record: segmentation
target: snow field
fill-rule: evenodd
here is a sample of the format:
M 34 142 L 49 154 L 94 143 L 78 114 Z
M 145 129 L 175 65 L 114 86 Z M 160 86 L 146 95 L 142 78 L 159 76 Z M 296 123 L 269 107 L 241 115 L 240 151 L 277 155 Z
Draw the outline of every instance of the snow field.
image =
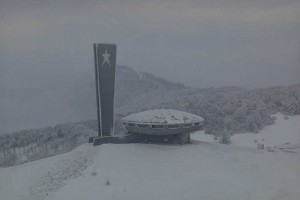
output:
M 277 119 L 275 125 L 267 127 L 258 134 L 244 134 L 232 136 L 232 145 L 225 145 L 213 143 L 213 137 L 200 132 L 191 135 L 194 140 L 198 140 L 189 145 L 126 144 L 106 144 L 95 147 L 90 144 L 82 145 L 71 152 L 9 168 L 0 168 L 0 200 L 75 200 L 90 199 L 121 200 L 160 199 L 169 200 L 196 199 L 215 200 L 219 199 L 242 200 L 299 200 L 300 194 L 300 153 L 291 153 L 284 151 L 271 152 L 257 149 L 254 140 L 260 142 L 263 138 L 266 145 L 280 147 L 289 148 L 293 150 L 298 149 L 300 116 L 291 117 L 285 121 L 282 115 L 276 114 Z
M 298 155 L 292 155 L 281 152 L 275 154 L 270 152 L 253 149 L 254 150 L 217 144 L 212 144 L 201 142 L 193 145 L 175 146 L 144 144 L 134 144 L 116 145 L 108 144 L 96 147 L 98 150 L 98 155 L 94 161 L 83 173 L 83 175 L 69 181 L 63 188 L 47 198 L 48 199 L 74 200 L 85 199 L 126 199 L 130 200 L 139 199 L 164 199 L 168 200 L 181 199 L 229 199 L 233 200 L 248 199 L 275 199 L 298 199 L 300 192 L 297 185 L 300 185 L 300 163 Z M 109 178 L 110 185 L 105 184 Z
M 276 117 L 276 121 L 274 125 L 265 127 L 262 131 L 257 134 L 250 133 L 242 134 L 238 134 L 234 135 L 231 139 L 233 145 L 243 146 L 248 147 L 256 147 L 255 139 L 258 143 L 262 143 L 266 146 L 275 147 L 279 147 L 285 144 L 294 145 L 298 144 L 300 149 L 300 116 L 296 116 L 290 117 L 286 121 L 283 115 L 279 113 L 275 115 L 272 115 Z
M 238 146 L 246 147 L 257 148 L 257 143 L 264 144 L 266 148 L 269 147 L 274 148 L 293 149 L 293 151 L 300 152 L 300 116 L 293 116 L 286 120 L 284 119 L 284 115 L 279 113 L 272 116 L 276 116 L 276 121 L 274 125 L 266 127 L 257 134 L 251 133 L 236 134 L 231 137 L 231 145 Z M 204 131 L 198 131 L 198 132 L 191 134 L 191 139 L 209 142 L 213 142 L 214 136 L 210 135 L 204 134 Z
M 95 149 L 89 149 L 89 151 L 84 150 L 87 148 L 83 145 L 70 152 L 69 153 L 51 157 L 12 167 L 6 168 L 0 168 L 0 200 L 36 200 L 45 199 L 47 195 L 60 189 L 66 182 L 66 180 L 80 176 L 82 171 L 85 169 L 92 160 L 95 155 Z

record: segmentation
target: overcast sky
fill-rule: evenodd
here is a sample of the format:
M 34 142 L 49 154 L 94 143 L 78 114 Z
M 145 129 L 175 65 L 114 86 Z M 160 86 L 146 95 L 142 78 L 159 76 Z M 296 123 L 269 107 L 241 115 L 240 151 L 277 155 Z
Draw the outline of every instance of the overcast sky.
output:
M 299 83 L 300 77 L 300 0 L 185 0 L 180 1 L 172 0 L 97 0 L 0 0 L 0 133 L 28 128 L 41 127 L 66 122 L 94 118 L 95 110 L 87 111 L 85 116 L 71 100 L 75 98 L 87 102 L 92 98 L 81 95 L 85 91 L 80 91 L 82 80 L 91 79 L 92 84 L 94 80 L 93 50 L 91 45 L 96 42 L 112 42 L 117 44 L 117 64 L 130 66 L 139 71 L 149 72 L 191 86 L 200 88 L 226 86 L 237 86 L 249 88 L 258 88 Z
M 186 0 L 182 1 L 116 0 L 50 0 L 0 0 L 0 70 L 1 76 L 5 76 L 26 71 L 42 70 L 50 67 L 64 69 L 72 69 L 82 71 L 93 70 L 92 42 L 115 42 L 118 46 L 117 64 L 131 66 L 140 71 L 145 71 L 196 87 L 207 87 L 232 85 L 246 87 L 261 87 L 299 83 L 300 71 L 300 0 L 212 0 L 196 1 Z

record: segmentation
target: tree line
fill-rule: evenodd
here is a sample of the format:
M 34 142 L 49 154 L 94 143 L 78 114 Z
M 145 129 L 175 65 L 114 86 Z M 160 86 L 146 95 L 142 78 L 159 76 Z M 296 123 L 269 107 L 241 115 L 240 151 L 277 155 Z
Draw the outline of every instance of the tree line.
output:
M 205 121 L 204 129 L 206 134 L 210 134 L 218 136 L 231 135 L 237 133 L 250 132 L 257 133 L 266 126 L 274 124 L 275 118 L 271 115 L 280 112 L 287 115 L 300 115 L 300 84 L 283 87 L 275 87 L 263 89 L 232 91 L 218 91 L 214 93 L 195 94 L 187 96 L 181 99 L 172 101 L 143 109 L 167 108 L 180 110 L 188 112 L 204 117 Z M 81 122 L 61 124 L 44 128 L 23 130 L 18 132 L 0 135 L 0 167 L 10 166 L 55 155 L 67 152 L 88 141 L 88 137 L 97 135 L 98 130 L 96 120 L 89 120 Z M 116 114 L 115 134 L 124 134 L 125 130 L 121 123 L 121 118 L 127 114 Z

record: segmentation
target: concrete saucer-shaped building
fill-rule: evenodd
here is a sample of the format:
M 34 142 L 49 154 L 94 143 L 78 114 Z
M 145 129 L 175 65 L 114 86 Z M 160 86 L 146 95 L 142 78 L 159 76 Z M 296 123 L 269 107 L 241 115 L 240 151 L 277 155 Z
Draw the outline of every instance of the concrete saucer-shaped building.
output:
M 190 142 L 190 133 L 197 130 L 201 129 L 203 124 L 204 119 L 202 117 L 189 113 L 181 111 L 168 109 L 158 109 L 156 110 L 150 110 L 132 114 L 123 118 L 122 122 L 128 132 L 137 135 L 143 136 L 147 141 L 156 138 L 163 138 L 168 141 L 171 140 L 176 141 L 181 144 Z

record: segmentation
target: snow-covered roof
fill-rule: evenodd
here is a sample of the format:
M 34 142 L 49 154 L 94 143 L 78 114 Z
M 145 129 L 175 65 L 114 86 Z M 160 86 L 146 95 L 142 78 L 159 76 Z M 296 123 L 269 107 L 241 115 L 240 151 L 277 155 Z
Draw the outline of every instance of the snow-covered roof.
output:
M 204 120 L 202 117 L 189 113 L 181 111 L 169 109 L 158 109 L 154 110 L 150 110 L 137 113 L 129 115 L 123 118 L 122 121 L 127 123 L 128 122 L 135 123 L 156 124 L 180 124 L 193 123 L 200 122 Z

